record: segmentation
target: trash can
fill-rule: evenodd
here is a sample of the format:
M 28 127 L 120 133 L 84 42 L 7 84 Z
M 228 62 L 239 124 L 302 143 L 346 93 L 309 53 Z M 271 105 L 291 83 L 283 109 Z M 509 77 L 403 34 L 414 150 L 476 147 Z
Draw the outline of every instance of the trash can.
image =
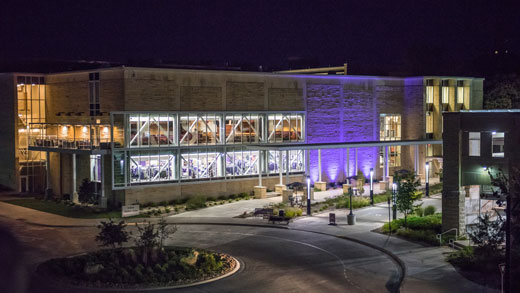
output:
M 279 210 L 279 216 L 281 217 L 285 217 L 285 211 L 283 210 Z

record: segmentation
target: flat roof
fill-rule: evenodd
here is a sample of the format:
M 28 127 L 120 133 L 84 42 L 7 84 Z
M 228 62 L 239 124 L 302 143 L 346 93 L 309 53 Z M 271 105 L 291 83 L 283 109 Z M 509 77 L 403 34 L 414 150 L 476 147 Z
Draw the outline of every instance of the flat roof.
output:
M 350 148 L 371 147 L 394 146 L 422 145 L 433 144 L 442 144 L 443 140 L 395 140 L 393 141 L 371 141 L 349 142 L 316 143 L 293 143 L 289 144 L 285 143 L 273 144 L 265 145 L 267 144 L 256 144 L 246 145 L 246 149 L 265 150 L 301 150 L 324 149 Z

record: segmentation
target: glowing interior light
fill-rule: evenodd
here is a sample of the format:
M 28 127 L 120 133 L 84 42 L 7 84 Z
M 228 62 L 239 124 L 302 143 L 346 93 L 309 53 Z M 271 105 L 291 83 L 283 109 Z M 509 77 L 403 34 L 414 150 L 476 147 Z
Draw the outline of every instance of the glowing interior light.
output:
M 63 134 L 67 134 L 68 130 L 68 127 L 67 126 L 63 126 L 62 128 L 62 132 Z
M 87 133 L 88 129 L 86 126 L 83 126 L 82 128 L 82 132 L 85 133 Z
M 492 135 L 496 135 L 496 131 L 492 131 Z
M 109 131 L 108 127 L 105 126 L 103 129 L 103 133 L 106 133 L 104 134 L 108 133 L 108 129 Z
M 488 170 L 487 166 L 483 166 L 483 171 L 487 171 Z

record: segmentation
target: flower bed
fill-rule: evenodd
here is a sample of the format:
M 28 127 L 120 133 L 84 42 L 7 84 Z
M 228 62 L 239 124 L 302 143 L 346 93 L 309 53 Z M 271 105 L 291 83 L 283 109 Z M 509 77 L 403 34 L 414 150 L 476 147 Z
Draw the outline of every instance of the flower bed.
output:
M 38 267 L 38 274 L 44 279 L 50 279 L 73 286 L 81 287 L 137 289 L 142 288 L 179 286 L 213 279 L 233 271 L 237 264 L 235 259 L 227 255 L 196 248 L 165 247 L 149 251 L 145 251 L 135 248 L 113 249 L 102 250 L 73 257 L 54 259 L 45 262 Z

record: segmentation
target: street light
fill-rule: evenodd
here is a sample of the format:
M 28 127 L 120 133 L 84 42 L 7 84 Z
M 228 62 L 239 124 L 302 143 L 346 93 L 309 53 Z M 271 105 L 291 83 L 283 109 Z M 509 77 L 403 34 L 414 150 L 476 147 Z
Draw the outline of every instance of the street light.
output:
M 311 196 L 310 185 L 311 179 L 310 181 L 310 176 L 307 176 L 307 215 L 310 216 L 311 214 Z
M 374 204 L 373 193 L 373 175 L 374 173 L 373 168 L 370 168 L 370 202 L 372 206 Z
M 392 196 L 393 208 L 392 206 L 393 212 L 393 219 L 395 220 L 397 218 L 396 201 L 396 197 L 397 185 L 398 184 L 394 183 L 392 185 Z
M 425 167 L 425 183 L 426 187 L 425 185 L 426 191 L 426 197 L 429 197 L 429 169 L 430 165 L 429 167 L 429 162 L 426 162 Z

